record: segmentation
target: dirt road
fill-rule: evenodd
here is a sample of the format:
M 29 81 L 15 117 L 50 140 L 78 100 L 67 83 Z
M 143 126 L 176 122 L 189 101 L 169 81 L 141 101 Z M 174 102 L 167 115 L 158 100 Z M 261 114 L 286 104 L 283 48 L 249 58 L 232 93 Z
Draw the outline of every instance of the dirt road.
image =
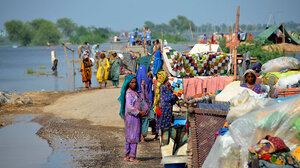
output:
M 120 94 L 120 88 L 108 88 L 106 89 L 98 89 L 90 90 L 76 94 L 61 97 L 54 103 L 50 105 L 45 107 L 43 111 L 47 113 L 51 113 L 64 119 L 85 119 L 90 121 L 96 125 L 124 128 L 124 121 L 120 118 L 118 113 L 120 108 L 120 104 L 117 99 Z
M 0 106 L 0 128 L 9 125 L 14 117 L 23 114 L 31 114 L 35 116 L 34 122 L 39 123 L 42 127 L 36 134 L 47 140 L 49 144 L 53 149 L 53 152 L 60 151 L 71 152 L 72 159 L 65 162 L 71 163 L 72 167 L 123 167 L 127 168 L 136 167 L 163 167 L 160 165 L 161 155 L 158 141 L 151 141 L 152 135 L 147 136 L 149 142 L 143 143 L 139 143 L 138 148 L 137 157 L 143 162 L 137 163 L 123 162 L 124 152 L 124 123 L 118 114 L 120 105 L 117 99 L 120 93 L 120 89 L 115 89 L 110 86 L 106 89 L 94 89 L 72 92 L 42 92 L 26 93 L 23 95 L 30 96 L 34 101 L 34 105 L 28 106 L 22 106 L 6 105 Z

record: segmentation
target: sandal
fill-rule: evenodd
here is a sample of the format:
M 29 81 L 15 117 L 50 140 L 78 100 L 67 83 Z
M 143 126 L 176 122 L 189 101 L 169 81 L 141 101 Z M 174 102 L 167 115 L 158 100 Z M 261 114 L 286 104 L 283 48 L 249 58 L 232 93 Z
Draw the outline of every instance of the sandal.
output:
M 133 162 L 139 162 L 141 161 L 135 158 L 130 158 L 130 160 L 128 161 Z
M 126 161 L 130 161 L 130 158 L 128 157 L 126 157 L 122 160 Z

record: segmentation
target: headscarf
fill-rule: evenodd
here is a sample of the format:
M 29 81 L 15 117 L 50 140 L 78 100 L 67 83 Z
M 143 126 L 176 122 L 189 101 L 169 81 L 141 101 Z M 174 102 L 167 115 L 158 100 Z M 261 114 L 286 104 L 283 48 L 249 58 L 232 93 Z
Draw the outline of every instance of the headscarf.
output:
M 254 63 L 251 67 L 252 70 L 261 70 L 262 64 L 259 62 L 255 62 L 257 63 Z
M 122 119 L 126 118 L 125 117 L 125 105 L 126 101 L 125 96 L 126 98 L 126 92 L 128 88 L 127 86 L 131 81 L 131 80 L 135 78 L 135 76 L 133 75 L 128 75 L 125 79 L 125 80 L 121 89 L 121 94 L 119 98 L 118 97 L 118 101 L 119 101 L 121 105 L 119 114 Z
M 241 84 L 243 84 L 247 83 L 246 80 L 246 76 L 249 72 L 250 73 L 254 75 L 254 84 L 256 81 L 256 76 L 255 72 L 251 69 L 247 69 L 249 70 L 245 70 L 247 71 L 243 74 Z
M 160 87 L 167 79 L 168 81 L 168 76 L 166 72 L 162 71 L 161 71 L 157 73 L 157 85 L 155 91 L 155 95 L 153 105 L 153 110 L 156 111 L 156 105 L 158 104 L 160 97 Z

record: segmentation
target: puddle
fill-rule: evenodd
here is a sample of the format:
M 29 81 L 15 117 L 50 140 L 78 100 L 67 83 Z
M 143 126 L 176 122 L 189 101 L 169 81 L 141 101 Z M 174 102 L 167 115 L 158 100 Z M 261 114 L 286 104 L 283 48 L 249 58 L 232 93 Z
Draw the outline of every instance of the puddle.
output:
M 16 168 L 21 167 L 25 167 L 38 168 L 42 166 L 42 164 L 46 163 L 48 158 L 53 150 L 49 146 L 46 140 L 43 140 L 34 134 L 42 127 L 36 123 L 19 123 L 15 124 L 0 129 L 0 167 L 12 167 Z
M 34 116 L 29 114 L 30 115 L 22 115 L 16 116 L 13 120 L 13 122 L 29 122 L 35 118 Z
M 42 127 L 38 124 L 30 121 L 35 117 L 31 115 L 19 115 L 13 120 L 13 124 L 0 129 L 0 167 L 21 168 L 27 167 L 34 168 L 40 168 L 63 167 L 71 167 L 67 162 L 72 159 L 67 153 L 61 152 L 57 152 L 53 151 L 46 140 L 42 139 L 35 134 Z

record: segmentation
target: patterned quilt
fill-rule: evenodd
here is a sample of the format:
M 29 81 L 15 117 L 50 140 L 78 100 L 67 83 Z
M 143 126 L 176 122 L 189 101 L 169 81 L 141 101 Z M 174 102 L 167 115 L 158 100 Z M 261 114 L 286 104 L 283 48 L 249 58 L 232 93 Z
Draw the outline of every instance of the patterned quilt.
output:
M 223 53 L 209 53 L 189 54 L 181 53 L 169 47 L 165 47 L 163 52 L 164 60 L 167 66 L 169 71 L 172 75 L 177 77 L 194 76 L 208 76 L 216 74 L 226 74 L 230 67 L 231 61 L 229 54 Z
M 183 80 L 178 78 L 169 77 L 169 81 L 174 90 L 173 89 L 173 94 L 178 95 L 176 96 L 180 99 L 184 99 L 183 86 Z

